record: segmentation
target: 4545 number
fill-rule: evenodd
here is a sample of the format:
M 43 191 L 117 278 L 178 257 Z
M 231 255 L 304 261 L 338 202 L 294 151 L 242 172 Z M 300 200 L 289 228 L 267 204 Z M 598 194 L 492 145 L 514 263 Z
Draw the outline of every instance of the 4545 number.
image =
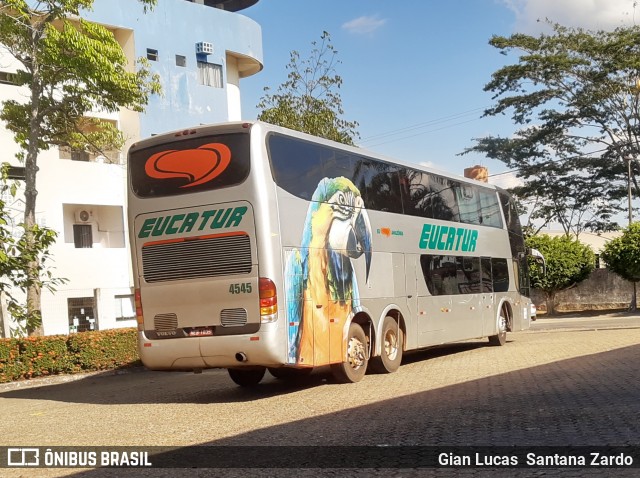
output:
M 244 294 L 251 293 L 252 291 L 252 287 L 251 283 L 234 283 L 229 286 L 229 293 L 234 294 Z

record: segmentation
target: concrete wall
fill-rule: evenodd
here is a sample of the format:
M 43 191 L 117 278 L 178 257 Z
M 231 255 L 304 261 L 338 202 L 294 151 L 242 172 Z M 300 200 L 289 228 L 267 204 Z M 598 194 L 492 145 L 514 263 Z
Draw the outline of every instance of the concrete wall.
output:
M 632 284 L 607 269 L 602 268 L 594 270 L 588 278 L 574 287 L 560 292 L 556 296 L 556 312 L 625 309 L 629 306 L 633 288 Z M 532 299 L 540 311 L 546 311 L 545 297 L 543 291 L 532 289 Z

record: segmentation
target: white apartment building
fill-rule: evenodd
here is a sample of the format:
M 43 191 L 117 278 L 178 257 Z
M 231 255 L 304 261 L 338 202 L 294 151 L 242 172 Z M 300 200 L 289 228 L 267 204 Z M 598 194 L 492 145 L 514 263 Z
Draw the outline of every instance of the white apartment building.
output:
M 44 334 L 49 335 L 81 331 L 136 326 L 126 217 L 126 150 L 132 142 L 152 134 L 200 124 L 240 119 L 240 79 L 262 70 L 262 51 L 261 30 L 258 24 L 238 12 L 255 4 L 259 0 L 160 0 L 151 12 L 143 14 L 139 2 L 128 0 L 96 0 L 93 11 L 86 14 L 86 18 L 111 28 L 130 61 L 143 56 L 149 60 L 152 71 L 160 75 L 164 95 L 152 98 L 144 114 L 124 110 L 116 114 L 106 115 L 95 112 L 96 117 L 115 122 L 128 138 L 124 149 L 106 156 L 95 157 L 81 151 L 67 151 L 54 148 L 39 154 L 38 191 L 36 218 L 38 223 L 59 232 L 58 241 L 52 249 L 54 275 L 69 280 L 54 293 L 43 290 L 42 303 Z M 19 66 L 6 50 L 0 49 L 0 101 L 24 97 L 25 93 L 12 83 L 12 75 Z M 4 153 L 0 161 L 19 166 L 14 156 L 18 149 L 11 134 L 0 123 L 0 144 Z M 4 198 L 16 226 L 23 220 L 23 202 L 20 192 L 15 198 L 5 193 Z M 8 337 L 14 325 L 2 303 L 0 333 Z

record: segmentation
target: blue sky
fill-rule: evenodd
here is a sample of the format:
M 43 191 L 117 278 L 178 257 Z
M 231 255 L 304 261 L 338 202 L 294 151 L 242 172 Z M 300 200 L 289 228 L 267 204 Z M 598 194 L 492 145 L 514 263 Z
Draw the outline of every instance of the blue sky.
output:
M 506 187 L 513 184 L 510 174 L 494 175 L 508 171 L 504 164 L 476 155 L 457 156 L 465 149 L 473 145 L 473 138 L 489 135 L 509 136 L 515 129 L 508 117 L 481 118 L 483 110 L 492 104 L 491 95 L 482 90 L 493 72 L 516 58 L 505 57 L 487 43 L 493 35 L 509 35 L 515 32 L 538 34 L 544 26 L 536 20 L 548 18 L 565 25 L 596 29 L 610 29 L 640 19 L 640 6 L 634 11 L 634 0 L 410 0 L 402 2 L 383 0 L 262 0 L 241 13 L 260 23 L 263 35 L 264 67 L 262 72 L 241 81 L 243 118 L 249 120 L 257 116 L 256 106 L 266 85 L 275 90 L 285 79 L 290 50 L 298 50 L 303 58 L 308 57 L 312 41 L 319 40 L 323 31 L 328 31 L 341 62 L 337 69 L 344 82 L 340 90 L 346 119 L 359 121 L 360 146 L 391 157 L 414 163 L 422 163 L 451 173 L 462 174 L 464 168 L 478 164 L 487 166 L 494 183 Z

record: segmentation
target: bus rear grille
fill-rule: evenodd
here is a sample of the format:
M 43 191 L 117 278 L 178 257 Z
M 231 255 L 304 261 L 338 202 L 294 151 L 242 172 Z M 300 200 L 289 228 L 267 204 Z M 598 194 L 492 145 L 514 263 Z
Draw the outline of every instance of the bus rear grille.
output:
M 146 282 L 153 282 L 211 277 L 235 274 L 250 273 L 252 268 L 250 239 L 248 235 L 240 235 L 236 236 L 219 237 L 189 240 L 143 246 L 142 251 L 143 274 Z
M 159 314 L 154 317 L 154 329 L 157 331 L 167 331 L 176 330 L 178 326 L 178 321 L 176 313 L 167 313 L 165 314 Z
M 232 309 L 223 309 L 221 312 L 221 325 L 225 327 L 244 326 L 247 322 L 247 313 L 246 309 L 242 308 L 236 308 Z

